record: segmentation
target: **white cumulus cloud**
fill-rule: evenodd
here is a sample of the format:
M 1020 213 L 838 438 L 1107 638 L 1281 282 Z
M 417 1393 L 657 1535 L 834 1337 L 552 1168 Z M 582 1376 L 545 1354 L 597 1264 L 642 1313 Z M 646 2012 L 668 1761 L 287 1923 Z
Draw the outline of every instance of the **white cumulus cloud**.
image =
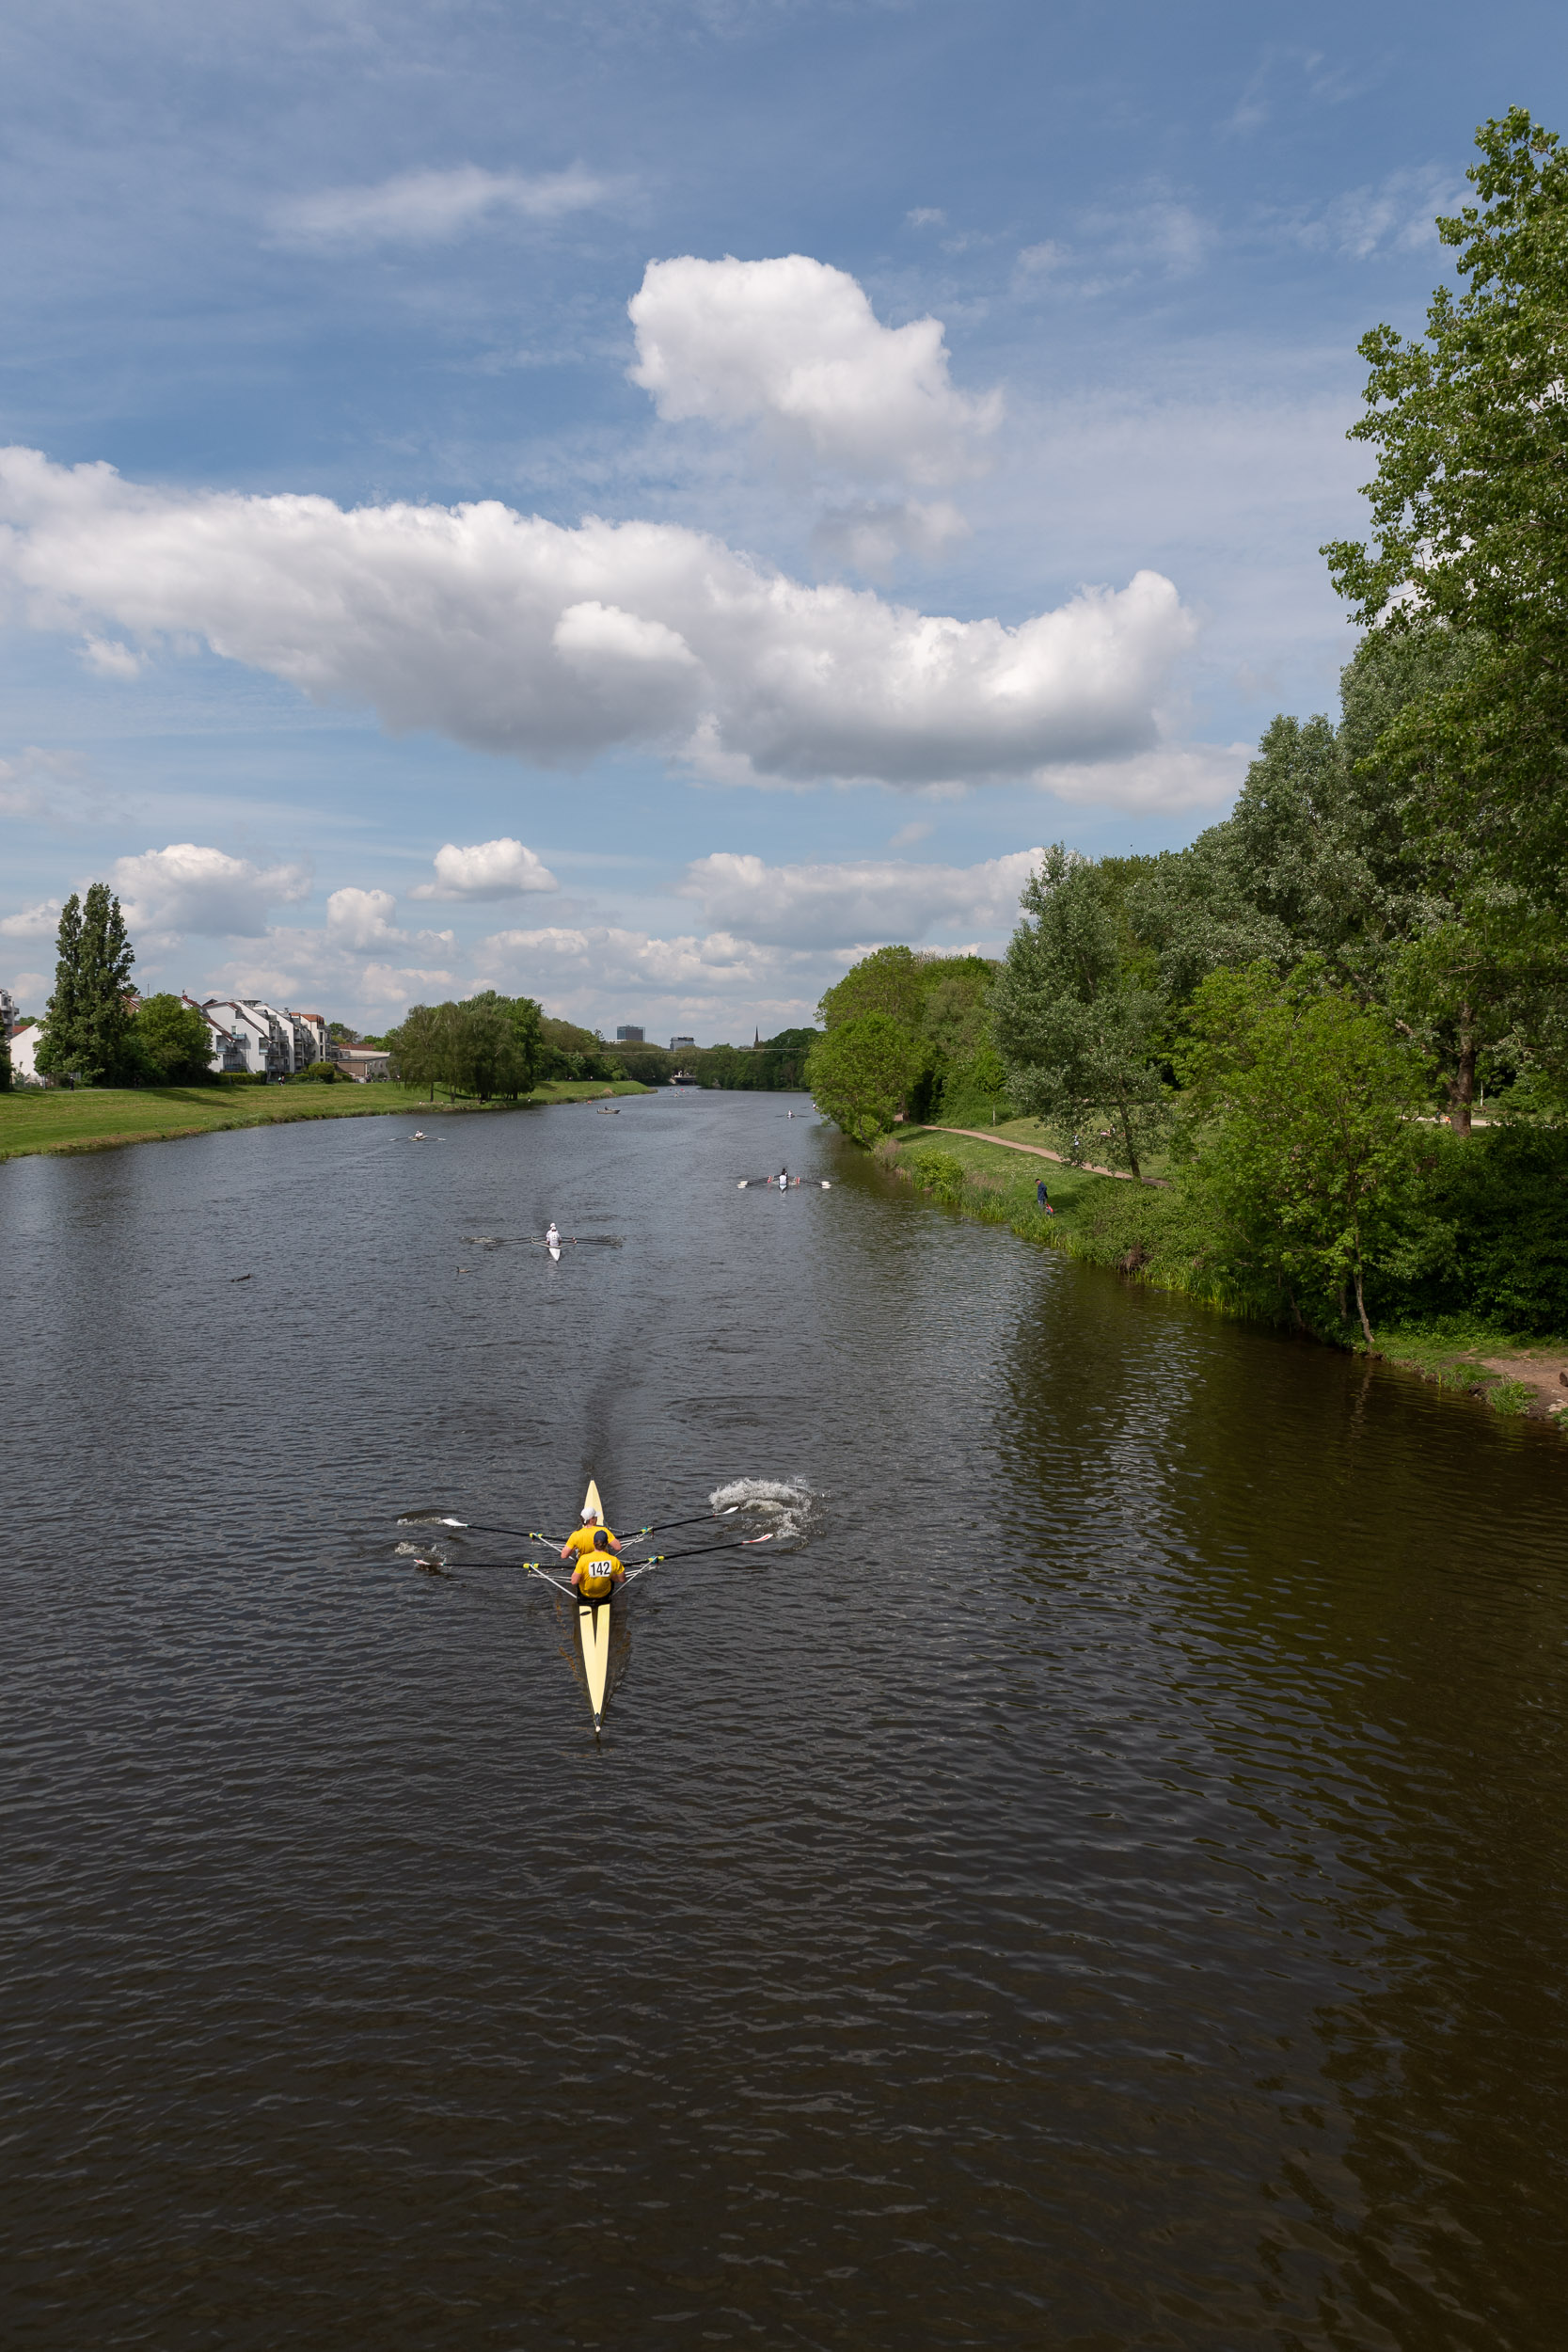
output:
M 411 171 L 371 185 L 332 187 L 287 199 L 273 212 L 274 230 L 287 242 L 325 246 L 362 247 L 382 243 L 430 245 L 450 241 L 487 218 L 506 214 L 545 221 L 601 203 L 612 191 L 612 183 L 578 167 L 541 176 L 494 171 L 469 165 L 451 168 Z
M 879 324 L 859 281 L 847 273 L 800 254 L 754 262 L 684 257 L 649 263 L 641 288 L 627 306 L 637 335 L 638 358 L 630 377 L 652 395 L 663 419 L 761 424 L 775 442 L 832 469 L 880 481 L 895 474 L 927 484 L 950 481 L 975 469 L 979 444 L 1002 416 L 1000 393 L 970 398 L 952 387 L 942 322 L 927 317 L 893 329 Z
M 1036 780 L 1056 798 L 1074 805 L 1104 805 L 1135 814 L 1176 816 L 1196 809 L 1227 806 L 1240 789 L 1250 763 L 1257 755 L 1256 743 L 1235 742 L 1228 745 L 1163 742 L 1128 758 L 1099 765 L 1068 765 L 1041 771 Z
M 56 468 L 36 452 L 9 449 L 0 464 L 0 576 L 22 593 L 35 627 L 92 630 L 105 616 L 145 644 L 202 639 L 218 654 L 280 676 L 317 700 L 370 703 L 390 729 L 434 729 L 471 745 L 547 764 L 576 764 L 617 744 L 684 745 L 714 773 L 779 784 L 863 778 L 907 786 L 1017 775 L 1046 766 L 1129 757 L 1159 740 L 1154 710 L 1196 627 L 1167 578 L 1140 569 L 1124 588 L 1086 587 L 1059 608 L 1015 624 L 932 615 L 838 583 L 809 587 L 748 559 L 710 535 L 672 524 L 588 519 L 573 530 L 489 501 L 451 508 L 398 504 L 344 511 L 324 497 L 172 491 L 127 484 L 106 464 Z
M 700 902 L 705 919 L 740 940 L 801 948 L 848 947 L 895 940 L 920 944 L 935 928 L 960 926 L 968 932 L 995 937 L 1014 928 L 1021 892 L 1044 857 L 1044 850 L 1036 847 L 965 867 L 890 859 L 772 866 L 756 856 L 720 851 L 691 863 L 678 890 Z
M 21 939 L 52 939 L 56 934 L 60 911 L 58 903 L 44 900 L 0 920 L 0 935 Z
M 451 946 L 453 932 L 422 930 L 413 935 L 398 928 L 392 919 L 397 904 L 392 893 L 383 889 L 343 886 L 331 892 L 326 902 L 325 946 L 361 955 L 408 946 Z
M 408 936 L 392 923 L 396 903 L 391 892 L 347 886 L 332 891 L 326 902 L 326 933 L 328 944 L 359 953 L 407 943 Z
M 558 889 L 558 882 L 533 850 L 514 838 L 504 837 L 466 847 L 447 842 L 434 856 L 436 881 L 412 887 L 406 894 L 411 900 L 491 900 Z
M 110 877 L 134 936 L 137 927 L 159 932 L 260 937 L 266 932 L 269 905 L 297 902 L 309 893 L 309 867 L 300 864 L 282 864 L 264 869 L 209 846 L 179 843 L 116 861 Z

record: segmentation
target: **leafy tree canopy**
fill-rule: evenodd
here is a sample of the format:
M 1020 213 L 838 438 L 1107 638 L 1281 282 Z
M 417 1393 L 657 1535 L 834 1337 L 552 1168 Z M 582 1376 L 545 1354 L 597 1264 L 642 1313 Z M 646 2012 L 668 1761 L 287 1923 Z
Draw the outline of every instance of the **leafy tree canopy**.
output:
M 212 1078 L 212 1034 L 203 1013 L 174 993 L 162 993 L 142 998 L 132 1024 L 130 1041 L 133 1055 L 153 1084 L 198 1084 Z
M 1376 451 L 1370 542 L 1337 541 L 1324 548 L 1336 584 L 1363 621 L 1397 632 L 1436 617 L 1475 640 L 1476 660 L 1431 703 L 1407 704 L 1377 739 L 1379 756 L 1405 775 L 1424 769 L 1439 789 L 1435 821 L 1461 825 L 1500 878 L 1543 897 L 1568 895 L 1568 421 L 1563 325 L 1568 312 L 1568 160 L 1557 138 L 1517 107 L 1478 130 L 1479 161 L 1467 174 L 1481 200 L 1436 223 L 1442 242 L 1455 249 L 1462 291 L 1439 288 L 1429 306 L 1425 336 L 1407 340 L 1384 324 L 1359 345 L 1370 367 L 1365 413 L 1351 432 Z
M 1425 1092 L 1419 1057 L 1399 1039 L 1389 1017 L 1327 986 L 1323 965 L 1307 963 L 1285 984 L 1265 965 L 1213 973 L 1201 984 L 1193 1006 L 1191 1041 L 1182 1052 L 1188 1133 L 1202 1136 L 1195 1182 L 1212 1215 L 1216 1255 L 1240 1276 L 1272 1275 L 1302 1320 L 1330 1303 L 1348 1320 L 1348 1287 L 1368 1345 L 1373 1343 L 1365 1290 L 1369 1273 L 1395 1246 L 1417 1172 L 1410 1118 Z
M 806 1079 L 820 1109 L 854 1141 L 868 1149 L 892 1129 L 914 1073 L 919 1055 L 908 1028 L 887 1012 L 874 1009 L 836 1024 L 816 1039 L 807 1066 Z
M 1011 1099 L 1050 1125 L 1075 1161 L 1091 1156 L 1092 1130 L 1105 1117 L 1133 1175 L 1168 1126 L 1167 1090 L 1160 1065 L 1164 1009 L 1157 993 L 1123 966 L 1113 890 L 1100 868 L 1057 844 L 1022 893 L 1023 921 L 1014 934 L 991 997 L 996 1042 L 1007 1068 Z

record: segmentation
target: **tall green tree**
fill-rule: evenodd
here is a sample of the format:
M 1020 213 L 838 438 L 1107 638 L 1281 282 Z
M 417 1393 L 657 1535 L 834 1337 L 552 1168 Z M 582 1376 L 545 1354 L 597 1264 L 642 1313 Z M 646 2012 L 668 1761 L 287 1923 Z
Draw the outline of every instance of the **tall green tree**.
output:
M 1474 637 L 1481 653 L 1473 667 L 1432 702 L 1408 706 L 1379 739 L 1380 756 L 1407 774 L 1425 768 L 1440 789 L 1439 820 L 1463 827 L 1500 881 L 1561 902 L 1568 895 L 1568 403 L 1564 398 L 1564 320 L 1568 315 L 1568 160 L 1557 137 L 1518 107 L 1477 131 L 1480 159 L 1467 175 L 1481 200 L 1437 221 L 1439 238 L 1455 251 L 1462 290 L 1437 289 L 1428 309 L 1425 336 L 1408 340 L 1383 324 L 1359 345 L 1369 366 L 1365 413 L 1350 433 L 1377 452 L 1377 474 L 1365 487 L 1371 508 L 1372 538 L 1324 547 L 1336 585 L 1362 620 L 1397 631 L 1435 617 Z
M 55 985 L 45 1016 L 36 1064 L 48 1074 L 76 1076 L 90 1084 L 112 1082 L 128 1073 L 132 1019 L 131 975 L 135 961 L 119 901 L 103 883 L 93 883 L 81 902 L 73 893 L 63 907 L 58 928 Z
M 1367 1303 L 1368 1276 L 1397 1248 L 1415 1178 L 1414 1112 L 1425 1096 L 1425 1073 L 1416 1050 L 1400 1041 L 1389 1016 L 1325 985 L 1325 967 L 1318 961 L 1283 982 L 1267 965 L 1213 973 L 1200 985 L 1191 1011 L 1192 1037 L 1180 1055 L 1189 1092 L 1184 1105 L 1188 1137 L 1196 1137 L 1196 1189 L 1209 1210 L 1215 1256 L 1242 1280 L 1274 1280 L 1303 1322 L 1333 1311 L 1348 1322 L 1351 1302 L 1369 1346 L 1374 1339 Z
M 906 1026 L 888 1013 L 874 1009 L 835 1025 L 816 1041 L 806 1067 L 806 1081 L 820 1109 L 854 1142 L 869 1149 L 891 1129 L 903 1104 L 918 1062 L 918 1049 Z
M 432 1104 L 436 1085 L 447 1080 L 449 1062 L 447 1027 L 441 1016 L 446 1009 L 419 1004 L 409 1007 L 402 1023 L 388 1032 L 388 1046 L 400 1079 L 411 1086 L 427 1086 Z
M 1164 1009 L 1158 993 L 1122 964 L 1112 890 L 1098 867 L 1057 844 L 1022 895 L 1024 918 L 1014 934 L 990 998 L 995 1040 L 1007 1070 L 1009 1098 L 1051 1127 L 1074 1160 L 1088 1156 L 1087 1133 L 1098 1117 L 1107 1117 L 1134 1178 L 1141 1176 L 1143 1162 L 1170 1127 L 1169 1094 L 1161 1065 Z

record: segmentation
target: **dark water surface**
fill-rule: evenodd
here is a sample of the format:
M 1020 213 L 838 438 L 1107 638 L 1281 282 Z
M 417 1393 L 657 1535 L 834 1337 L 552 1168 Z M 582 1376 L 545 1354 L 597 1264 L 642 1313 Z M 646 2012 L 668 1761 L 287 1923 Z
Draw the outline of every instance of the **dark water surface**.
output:
M 777 2346 L 1323 2347 L 1556 2347 L 1568 2339 L 1564 2209 L 1567 1444 L 1379 1371 L 1212 1318 L 933 1209 L 766 1097 L 672 1097 L 432 1123 L 425 1147 L 396 1119 L 248 1133 L 1 1168 L 8 1704 L 3 2002 L 7 2342 L 54 2347 Z M 661 1569 L 626 1597 L 603 1751 L 595 1753 L 557 1597 L 499 1569 L 430 1580 L 394 1551 L 402 1508 L 562 1528 L 592 1470 L 620 1521 L 684 1516 L 726 1480 L 799 1479 L 816 1497 L 802 1544 Z M 832 1192 L 737 1193 L 733 1179 L 788 1158 L 840 1179 Z M 551 1216 L 625 1245 L 547 1256 L 519 1241 Z

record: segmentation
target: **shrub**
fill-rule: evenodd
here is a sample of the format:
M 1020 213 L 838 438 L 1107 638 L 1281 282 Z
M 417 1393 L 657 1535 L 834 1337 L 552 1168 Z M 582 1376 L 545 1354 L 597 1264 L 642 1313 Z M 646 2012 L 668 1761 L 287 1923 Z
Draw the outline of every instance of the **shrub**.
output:
M 965 1167 L 956 1156 L 944 1152 L 931 1150 L 910 1153 L 904 1163 L 917 1184 L 949 1204 L 955 1204 L 962 1198 L 966 1178 Z
M 341 1075 L 335 1063 L 324 1059 L 312 1062 L 302 1072 L 297 1074 L 300 1079 L 319 1083 L 337 1083 Z

